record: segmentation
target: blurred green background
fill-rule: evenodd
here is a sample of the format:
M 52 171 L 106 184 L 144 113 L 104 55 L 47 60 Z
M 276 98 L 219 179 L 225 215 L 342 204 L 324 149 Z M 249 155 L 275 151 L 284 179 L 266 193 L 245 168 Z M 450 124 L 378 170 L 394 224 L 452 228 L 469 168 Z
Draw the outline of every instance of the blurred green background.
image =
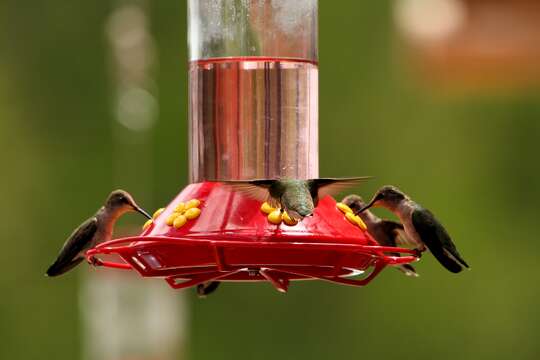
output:
M 189 312 L 186 346 L 178 357 L 194 360 L 247 359 L 413 358 L 419 359 L 537 359 L 540 355 L 538 297 L 538 204 L 540 200 L 540 172 L 537 159 L 540 135 L 540 105 L 539 88 L 491 93 L 450 94 L 422 84 L 409 69 L 392 21 L 392 2 L 343 0 L 338 3 L 320 2 L 320 176 L 373 175 L 377 178 L 360 190 L 367 198 L 380 184 L 395 184 L 436 213 L 449 230 L 472 270 L 458 275 L 449 274 L 428 255 L 416 266 L 422 277 L 413 280 L 389 269 L 366 288 L 352 288 L 320 282 L 294 283 L 287 295 L 278 294 L 269 284 L 227 284 L 206 300 L 198 300 L 191 289 L 176 294 L 187 298 Z M 0 359 L 81 359 L 83 339 L 78 293 L 87 265 L 60 279 L 48 279 L 42 275 L 71 229 L 95 210 L 112 187 L 128 187 L 143 206 L 151 210 L 167 203 L 187 182 L 187 70 L 185 1 L 164 0 L 148 2 L 149 25 L 159 56 L 154 73 L 160 117 L 141 146 L 130 145 L 132 166 L 153 176 L 149 186 L 131 189 L 113 173 L 113 152 L 123 145 L 114 142 L 114 131 L 130 132 L 114 124 L 112 110 L 113 86 L 108 63 L 109 51 L 103 28 L 114 3 L 71 0 L 26 2 L 7 0 L 0 2 L 0 187 L 3 258 L 0 279 Z M 125 221 L 139 224 L 142 220 L 134 215 Z

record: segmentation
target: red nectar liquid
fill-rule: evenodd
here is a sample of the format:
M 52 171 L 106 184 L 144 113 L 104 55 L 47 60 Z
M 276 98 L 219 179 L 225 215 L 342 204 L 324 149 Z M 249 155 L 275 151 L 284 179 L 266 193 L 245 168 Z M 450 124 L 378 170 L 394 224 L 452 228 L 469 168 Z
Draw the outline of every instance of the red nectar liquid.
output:
M 318 64 L 302 60 L 274 58 L 245 57 L 210 59 L 190 63 L 190 155 L 191 183 L 215 179 L 290 178 L 318 178 Z

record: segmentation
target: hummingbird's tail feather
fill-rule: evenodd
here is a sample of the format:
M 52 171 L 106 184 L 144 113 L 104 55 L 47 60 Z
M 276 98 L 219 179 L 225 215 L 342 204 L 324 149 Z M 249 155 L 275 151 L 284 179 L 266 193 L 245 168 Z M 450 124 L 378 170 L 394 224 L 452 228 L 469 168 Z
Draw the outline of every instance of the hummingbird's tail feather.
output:
M 449 271 L 453 273 L 457 273 L 462 272 L 463 268 L 459 261 L 456 260 L 453 256 L 449 256 L 449 254 L 443 249 L 430 249 L 431 252 L 434 256 L 439 262 L 442 265 Z
M 469 268 L 469 266 L 467 263 L 461 256 L 457 251 L 455 248 L 451 250 L 447 250 L 449 254 L 449 256 L 453 257 L 455 261 L 459 262 L 462 265 L 467 268 Z
M 85 221 L 78 227 L 73 232 L 68 238 L 64 244 L 54 263 L 49 268 L 46 273 L 47 276 L 58 276 L 70 270 L 81 262 L 84 258 L 84 251 L 89 248 L 98 229 L 98 221 L 95 215 Z
M 462 271 L 464 267 L 468 267 L 468 264 L 462 259 L 457 250 L 448 233 L 429 210 L 418 207 L 412 214 L 412 222 L 415 229 L 422 241 L 427 247 L 436 259 L 448 270 L 453 273 L 458 273 Z
M 61 275 L 67 272 L 79 264 L 83 259 L 84 258 L 80 257 L 67 262 L 61 261 L 55 261 L 48 269 L 46 273 L 46 276 L 53 277 Z

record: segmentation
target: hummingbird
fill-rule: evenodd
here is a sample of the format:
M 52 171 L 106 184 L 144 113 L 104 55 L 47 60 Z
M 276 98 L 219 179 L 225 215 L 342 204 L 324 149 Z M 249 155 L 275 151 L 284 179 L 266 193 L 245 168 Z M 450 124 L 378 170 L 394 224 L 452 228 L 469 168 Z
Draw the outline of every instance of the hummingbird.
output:
M 453 273 L 458 273 L 462 271 L 464 267 L 469 268 L 469 266 L 459 253 L 446 230 L 430 211 L 424 208 L 409 198 L 409 197 L 396 187 L 387 185 L 379 189 L 368 204 L 355 213 L 359 215 L 371 207 L 383 207 L 389 210 L 398 216 L 404 227 L 404 230 L 408 238 L 412 240 L 420 252 L 425 251 L 427 247 L 439 262 L 448 270 Z
M 271 206 L 286 212 L 294 220 L 299 221 L 307 216 L 311 216 L 318 203 L 319 199 L 327 195 L 337 193 L 347 188 L 352 187 L 370 178 L 371 177 L 355 177 L 351 178 L 323 178 L 303 180 L 295 179 L 266 179 L 242 181 L 220 181 L 230 187 L 234 190 L 243 193 L 247 196 L 262 202 L 266 201 Z
M 114 190 L 108 197 L 104 205 L 91 217 L 78 226 L 68 238 L 65 242 L 55 262 L 47 270 L 46 275 L 51 277 L 60 275 L 70 270 L 76 266 L 84 259 L 84 255 L 87 250 L 102 242 L 110 240 L 112 235 L 113 227 L 117 219 L 126 212 L 135 211 L 140 213 L 150 219 L 152 218 L 149 214 L 137 205 L 130 194 L 122 190 Z
M 219 281 L 210 281 L 212 282 L 207 282 L 197 285 L 197 293 L 199 297 L 200 298 L 204 298 L 208 295 L 212 293 L 219 287 L 220 283 Z
M 359 214 L 359 215 L 366 225 L 368 233 L 381 245 L 393 247 L 400 246 L 413 245 L 405 233 L 403 225 L 397 222 L 385 219 L 381 219 L 368 210 L 366 210 Z M 365 203 L 361 197 L 354 194 L 352 194 L 345 197 L 341 202 L 348 206 L 355 212 L 365 207 Z M 394 267 L 403 273 L 407 276 L 415 277 L 419 276 L 413 266 L 409 264 L 404 264 Z M 400 256 L 400 253 L 390 253 L 394 256 Z

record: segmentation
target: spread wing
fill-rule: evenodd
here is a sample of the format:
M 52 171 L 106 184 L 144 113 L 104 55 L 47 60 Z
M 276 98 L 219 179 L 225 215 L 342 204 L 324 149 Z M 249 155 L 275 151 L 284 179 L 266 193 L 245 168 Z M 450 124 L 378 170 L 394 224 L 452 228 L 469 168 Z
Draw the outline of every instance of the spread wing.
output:
M 239 181 L 234 180 L 228 181 L 219 181 L 227 186 L 235 192 L 239 192 L 248 197 L 256 200 L 262 202 L 267 202 L 273 207 L 279 207 L 279 200 L 273 198 L 270 194 L 270 186 L 276 181 L 269 179 L 263 179 L 259 180 Z
M 316 204 L 319 198 L 323 198 L 327 195 L 334 195 L 352 187 L 354 187 L 373 177 L 367 176 L 363 177 L 341 178 L 326 178 L 312 179 L 308 180 L 308 185 L 313 199 Z
M 386 246 L 407 247 L 414 247 L 417 245 L 405 234 L 404 228 L 402 224 L 394 221 L 388 220 L 382 220 L 380 224 L 384 232 L 387 236 L 387 241 Z
M 410 239 L 405 232 L 404 227 L 401 223 L 389 220 L 383 220 L 380 225 L 384 227 L 386 233 L 391 235 L 389 236 L 392 240 L 392 246 L 405 247 L 417 247 L 413 240 Z
M 441 224 L 436 219 L 431 212 L 425 209 L 414 210 L 412 216 L 412 220 L 414 227 L 421 239 L 440 263 L 448 270 L 454 273 L 462 272 L 462 266 L 468 267 L 468 265 L 462 258 L 456 248 L 449 235 Z
M 51 265 L 47 271 L 47 275 L 52 276 L 60 275 L 75 266 L 74 261 L 80 262 L 82 258 L 77 259 L 79 253 L 84 250 L 89 245 L 97 230 L 97 217 L 91 217 L 80 225 L 68 238 L 64 244 L 55 262 Z
M 404 247 L 406 248 L 410 248 L 410 247 L 414 248 L 418 245 L 416 243 L 409 238 L 403 228 L 403 226 L 402 225 L 400 229 L 395 229 L 394 231 L 396 243 L 396 246 Z
M 413 242 L 409 240 L 404 231 L 404 228 L 402 224 L 394 221 L 388 220 L 383 220 L 381 223 L 385 233 L 389 235 L 386 238 L 388 243 L 380 245 L 390 246 L 394 246 L 405 247 L 410 245 L 414 246 Z M 413 277 L 417 277 L 419 276 L 413 266 L 409 264 L 403 264 L 395 267 L 407 276 Z M 402 256 L 398 253 L 390 253 L 394 256 Z

